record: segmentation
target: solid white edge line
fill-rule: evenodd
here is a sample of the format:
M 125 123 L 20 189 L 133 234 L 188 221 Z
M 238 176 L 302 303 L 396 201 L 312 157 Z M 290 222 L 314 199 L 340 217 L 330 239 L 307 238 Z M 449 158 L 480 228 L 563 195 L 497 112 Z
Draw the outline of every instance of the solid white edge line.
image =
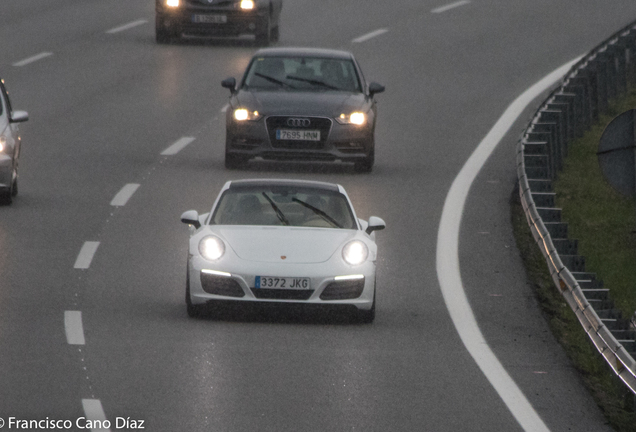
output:
M 43 52 L 38 54 L 22 60 L 12 64 L 12 66 L 17 67 L 21 67 L 40 60 L 53 55 L 53 53 L 49 52 Z
M 79 269 L 87 269 L 89 268 L 95 253 L 100 243 L 95 241 L 86 241 L 83 245 L 79 253 L 75 263 L 74 268 Z
M 126 184 L 115 196 L 110 203 L 111 206 L 124 206 L 136 191 L 139 188 L 140 184 Z
M 175 155 L 188 145 L 196 139 L 193 137 L 182 137 L 162 152 L 161 155 Z
M 461 278 L 458 250 L 460 226 L 466 200 L 470 187 L 481 169 L 495 148 L 525 108 L 538 96 L 562 78 L 579 59 L 575 59 L 552 72 L 527 90 L 510 105 L 474 151 L 453 182 L 445 201 L 438 231 L 436 258 L 436 267 L 438 279 L 447 309 L 463 343 L 479 367 L 523 429 L 529 432 L 548 431 L 547 427 L 487 344 L 480 330 L 467 298 Z
M 82 315 L 81 311 L 64 311 L 64 323 L 66 336 L 68 344 L 73 345 L 85 345 L 85 340 L 82 321 Z
M 96 421 L 103 425 L 107 419 L 100 400 L 96 399 L 82 399 L 82 403 L 84 412 L 87 420 Z M 110 432 L 110 428 L 91 428 L 91 432 Z
M 384 28 L 382 28 L 366 34 L 352 40 L 353 43 L 359 43 L 364 42 L 370 39 L 378 36 L 387 32 L 388 32 L 388 29 Z
M 148 22 L 146 19 L 141 19 L 134 21 L 114 28 L 105 32 L 108 34 L 112 34 L 124 31 L 144 24 Z
M 442 13 L 455 8 L 465 5 L 469 4 L 471 2 L 468 0 L 462 0 L 449 4 L 431 10 L 431 13 Z

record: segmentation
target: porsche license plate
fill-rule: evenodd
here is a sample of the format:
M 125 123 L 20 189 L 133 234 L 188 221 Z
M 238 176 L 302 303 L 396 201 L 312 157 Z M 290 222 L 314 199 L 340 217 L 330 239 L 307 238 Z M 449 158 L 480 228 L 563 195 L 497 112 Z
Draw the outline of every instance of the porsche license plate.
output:
M 195 23 L 219 24 L 223 24 L 227 23 L 227 16 L 225 15 L 198 14 L 197 14 L 192 16 L 192 22 Z
M 310 278 L 283 277 L 256 276 L 255 281 L 255 288 L 266 288 L 289 289 L 310 289 Z
M 314 141 L 320 141 L 320 130 L 298 130 L 280 129 L 276 129 L 276 140 L 291 140 Z

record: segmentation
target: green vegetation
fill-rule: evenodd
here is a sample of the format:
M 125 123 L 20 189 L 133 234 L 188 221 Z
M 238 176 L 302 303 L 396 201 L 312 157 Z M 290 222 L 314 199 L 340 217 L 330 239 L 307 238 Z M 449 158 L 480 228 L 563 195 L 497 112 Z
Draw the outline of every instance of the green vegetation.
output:
M 622 197 L 605 182 L 599 169 L 596 153 L 600 137 L 607 124 L 617 115 L 636 106 L 636 91 L 632 90 L 626 98 L 613 104 L 611 113 L 603 117 L 585 136 L 570 143 L 568 157 L 563 171 L 554 185 L 557 196 L 557 205 L 562 208 L 563 220 L 569 223 L 569 237 L 579 239 L 579 254 L 586 257 L 586 270 L 597 274 L 598 278 L 603 279 L 616 304 L 625 316 L 631 316 L 636 309 L 636 233 L 636 204 L 634 200 Z M 611 425 L 619 432 L 636 432 L 636 418 L 634 396 L 613 372 L 591 342 L 572 311 L 553 284 L 544 259 L 531 234 L 516 191 L 513 197 L 512 220 L 518 247 L 524 260 L 528 275 L 552 331 L 561 344 Z
M 636 91 L 632 90 L 625 98 L 613 104 L 611 112 L 602 118 L 581 138 L 571 143 L 563 172 L 559 176 L 554 185 L 557 198 L 557 205 L 562 208 L 562 218 L 568 223 L 569 237 L 579 240 L 579 254 L 586 257 L 586 270 L 597 274 L 604 282 L 616 304 L 626 318 L 632 316 L 636 310 L 636 199 L 622 196 L 617 192 L 604 180 L 598 162 L 596 153 L 601 136 L 606 127 L 615 116 L 636 106 Z

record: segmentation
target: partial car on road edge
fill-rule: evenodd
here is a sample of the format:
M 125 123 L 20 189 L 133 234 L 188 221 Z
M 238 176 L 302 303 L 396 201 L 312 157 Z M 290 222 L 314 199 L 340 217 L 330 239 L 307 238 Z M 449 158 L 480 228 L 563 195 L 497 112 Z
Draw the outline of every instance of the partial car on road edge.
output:
M 13 111 L 11 105 L 8 93 L 5 86 L 4 81 L 0 79 L 0 202 L 10 204 L 18 192 L 18 169 L 21 146 L 21 138 L 18 123 L 24 122 L 28 120 L 28 113 L 25 111 Z

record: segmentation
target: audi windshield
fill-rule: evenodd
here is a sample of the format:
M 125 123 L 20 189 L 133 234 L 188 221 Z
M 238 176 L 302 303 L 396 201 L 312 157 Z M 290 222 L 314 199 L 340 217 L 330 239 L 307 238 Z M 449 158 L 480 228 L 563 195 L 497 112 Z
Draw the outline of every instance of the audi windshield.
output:
M 362 92 L 361 84 L 354 64 L 351 60 L 327 58 L 305 57 L 256 57 L 250 65 L 245 75 L 242 85 L 242 89 L 274 91 L 278 90 L 295 91 L 333 91 Z

